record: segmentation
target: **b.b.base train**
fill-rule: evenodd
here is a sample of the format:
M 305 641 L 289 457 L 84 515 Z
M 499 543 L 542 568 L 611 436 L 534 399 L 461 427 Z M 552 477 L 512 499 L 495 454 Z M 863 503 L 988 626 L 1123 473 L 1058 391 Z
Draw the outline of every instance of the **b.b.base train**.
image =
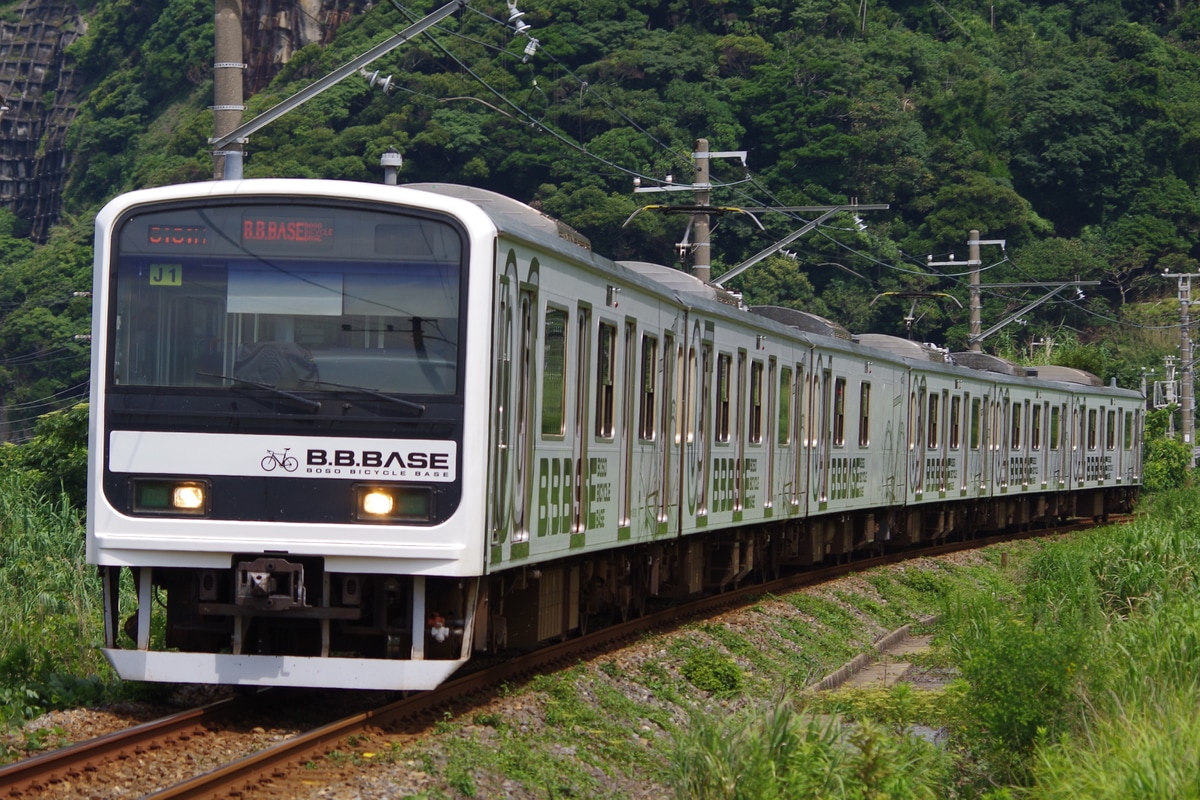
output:
M 650 599 L 686 597 L 854 553 L 1127 509 L 1140 481 L 1143 398 L 1073 370 L 1046 367 L 1037 375 L 981 354 L 959 357 L 883 335 L 850 336 L 822 320 L 787 309 L 746 309 L 735 297 L 670 267 L 605 260 L 570 229 L 502 195 L 450 185 L 392 186 L 320 181 L 244 180 L 151 189 L 115 198 L 97 218 L 87 558 L 104 576 L 105 653 L 122 677 L 150 681 L 401 689 L 434 688 L 478 651 L 535 646 L 585 627 L 591 615 L 636 615 Z

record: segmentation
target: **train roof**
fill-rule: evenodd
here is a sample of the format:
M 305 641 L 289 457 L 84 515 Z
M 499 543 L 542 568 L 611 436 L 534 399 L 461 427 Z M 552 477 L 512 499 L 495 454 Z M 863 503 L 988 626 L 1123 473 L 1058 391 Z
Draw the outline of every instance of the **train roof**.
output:
M 402 188 L 423 191 L 468 201 L 478 206 L 503 229 L 509 227 L 503 223 L 515 221 L 525 226 L 559 238 L 591 251 L 591 244 L 588 238 L 571 227 L 531 206 L 496 192 L 475 187 L 449 183 L 427 182 L 406 184 Z
M 807 333 L 831 337 L 848 341 L 854 340 L 852 335 L 840 325 L 828 319 L 812 313 L 786 307 L 774 306 L 751 306 L 748 310 L 755 315 L 767 318 Z
M 927 361 L 935 363 L 947 363 L 947 356 L 946 351 L 929 344 L 920 343 L 885 334 L 864 333 L 856 335 L 853 340 L 865 346 L 884 351 L 890 354 L 918 361 Z
M 709 284 L 682 270 L 650 262 L 636 261 L 617 261 L 616 264 L 651 280 L 657 284 L 672 290 L 678 297 L 698 298 L 726 305 L 738 306 L 738 297 L 723 289 Z
M 1027 377 L 1028 373 L 1025 368 L 1003 358 L 985 353 L 972 351 L 962 351 L 952 355 L 953 362 L 962 366 L 977 370 L 991 372 L 1016 377 Z
M 1070 367 L 1050 365 L 1051 366 L 1040 366 L 1031 370 L 1032 374 L 1044 380 L 1077 383 L 1092 386 L 1100 386 L 1104 383 L 1099 377 L 1087 371 Z
M 681 269 L 656 263 L 632 260 L 613 261 L 592 251 L 590 241 L 573 228 L 529 205 L 493 191 L 459 184 L 426 182 L 406 184 L 401 188 L 432 193 L 465 201 L 479 207 L 503 231 L 521 232 L 550 246 L 552 241 L 565 250 L 573 246 L 584 251 L 575 250 L 577 257 L 599 269 L 617 268 L 664 289 L 685 305 L 712 305 L 724 307 L 727 314 L 731 307 L 742 309 L 748 319 L 756 317 L 768 327 L 773 323 L 813 337 L 828 339 L 842 347 L 863 348 L 904 360 L 953 369 L 962 368 L 1039 381 L 1079 384 L 1094 387 L 1103 387 L 1103 382 L 1093 374 L 1073 368 L 1052 366 L 1027 369 L 997 356 L 974 352 L 948 353 L 934 345 L 918 343 L 890 335 L 869 333 L 853 335 L 837 323 L 811 313 L 779 306 L 743 306 L 738 295 L 703 281 Z M 1136 391 L 1115 389 L 1120 394 L 1139 395 Z

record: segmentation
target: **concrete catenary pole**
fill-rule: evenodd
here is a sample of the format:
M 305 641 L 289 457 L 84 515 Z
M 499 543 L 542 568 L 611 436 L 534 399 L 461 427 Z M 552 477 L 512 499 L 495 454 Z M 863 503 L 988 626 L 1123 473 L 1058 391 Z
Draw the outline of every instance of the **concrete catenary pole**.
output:
M 1164 273 L 1164 278 L 1178 278 L 1178 294 L 1181 310 L 1180 387 L 1181 413 L 1181 430 L 1183 441 L 1193 452 L 1193 465 L 1195 448 L 1194 425 L 1195 410 L 1194 399 L 1194 370 L 1190 327 L 1191 279 L 1200 276 L 1198 273 Z
M 1195 445 L 1194 432 L 1194 380 L 1192 346 L 1190 335 L 1190 275 L 1182 276 L 1180 281 L 1181 321 L 1181 361 L 1182 365 L 1181 386 L 1181 427 L 1184 443 L 1193 449 Z
M 970 266 L 969 287 L 969 350 L 975 352 L 982 352 L 981 335 L 981 275 L 980 230 L 969 230 L 968 251 L 968 262 Z
M 695 250 L 693 275 L 706 283 L 711 279 L 711 251 L 710 222 L 708 213 L 695 213 L 693 217 L 694 244 Z M 695 169 L 693 186 L 695 191 L 696 206 L 705 207 L 710 205 L 709 143 L 705 137 L 695 141 Z
M 215 0 L 215 21 L 214 106 L 214 139 L 218 139 L 241 127 L 245 109 L 243 98 L 243 75 L 245 67 L 243 61 L 242 0 Z M 240 178 L 242 174 L 242 142 L 232 142 L 223 149 L 214 151 L 214 178 Z M 226 159 L 231 161 L 227 170 Z

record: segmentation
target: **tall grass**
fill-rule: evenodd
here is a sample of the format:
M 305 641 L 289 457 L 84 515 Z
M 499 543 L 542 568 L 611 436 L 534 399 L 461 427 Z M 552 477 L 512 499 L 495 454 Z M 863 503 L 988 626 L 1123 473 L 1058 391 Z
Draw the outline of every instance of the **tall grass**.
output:
M 1102 529 L 1036 548 L 1020 568 L 1019 590 L 1012 599 L 967 592 L 948 607 L 951 649 L 968 685 L 962 710 L 969 746 L 1002 769 L 1002 778 L 1024 784 L 1021 795 L 1036 798 L 1117 798 L 1200 797 L 1200 714 L 1200 529 L 1200 492 L 1190 489 L 1161 494 L 1147 501 L 1141 518 L 1130 525 Z
M 1198 695 L 1193 691 L 1169 691 L 1160 688 L 1131 706 L 1098 716 L 1077 735 L 1041 747 L 1033 766 L 1034 783 L 1027 795 L 1038 800 L 1130 800 L 1136 798 L 1200 798 L 1200 724 L 1197 720 Z
M 100 578 L 85 563 L 85 532 L 78 513 L 65 497 L 47 498 L 30 489 L 21 472 L 0 473 L 0 604 L 0 722 L 19 721 L 52 706 L 74 703 L 91 698 L 101 690 L 99 675 L 110 674 L 95 648 L 100 639 Z
M 1200 797 L 1200 715 L 1200 597 L 1196 594 L 1200 577 L 1200 491 L 1182 490 L 1153 497 L 1139 522 L 1113 530 L 1097 544 L 1093 570 L 1109 616 L 1103 639 L 1104 652 L 1109 655 L 1106 679 L 1089 683 L 1087 699 L 1093 711 L 1084 726 L 1040 748 L 1033 764 L 1031 798 L 1117 798 Z
M 951 758 L 943 750 L 921 739 L 898 733 L 880 725 L 864 721 L 851 728 L 798 715 L 788 701 L 778 703 L 765 713 L 757 712 L 718 718 L 708 713 L 696 713 L 677 736 L 672 781 L 677 797 L 688 800 L 806 800 L 887 798 L 921 800 L 947 797 L 952 786 Z

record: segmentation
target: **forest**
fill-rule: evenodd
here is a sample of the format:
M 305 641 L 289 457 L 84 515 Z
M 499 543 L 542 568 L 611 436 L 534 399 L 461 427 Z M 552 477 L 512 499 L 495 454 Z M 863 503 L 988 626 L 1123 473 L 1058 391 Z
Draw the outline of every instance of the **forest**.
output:
M 1181 0 L 943 0 L 939 2 L 843 0 L 474 0 L 454 16 L 369 66 L 391 80 L 387 91 L 355 75 L 251 137 L 245 175 L 381 181 L 380 155 L 392 148 L 404 156 L 399 180 L 465 183 L 506 193 L 574 226 L 605 256 L 690 266 L 688 215 L 637 208 L 695 203 L 690 192 L 634 193 L 633 188 L 691 183 L 695 140 L 706 138 L 711 150 L 747 155 L 712 159 L 712 205 L 731 210 L 713 217 L 713 273 L 715 277 L 797 229 L 816 214 L 775 210 L 751 215 L 740 209 L 886 203 L 889 210 L 840 215 L 728 282 L 751 305 L 786 305 L 829 317 L 854 332 L 892 333 L 962 351 L 967 344 L 967 262 L 969 230 L 1006 245 L 981 247 L 984 329 L 1046 295 L 1045 282 L 1100 282 L 1061 292 L 985 339 L 983 349 L 1018 361 L 1078 366 L 1131 388 L 1162 377 L 1164 358 L 1180 352 L 1178 275 L 1200 271 L 1200 6 Z M 0 389 L 9 440 L 28 437 L 35 415 L 79 399 L 86 389 L 88 320 L 93 216 L 119 191 L 212 178 L 213 10 L 202 0 L 96 0 L 87 8 L 88 30 L 68 51 L 87 89 L 67 139 L 73 156 L 62 221 L 44 245 L 29 242 L 24 221 L 0 211 Z M 246 101 L 248 120 L 361 54 L 440 4 L 392 1 L 356 9 L 323 45 L 307 45 Z

